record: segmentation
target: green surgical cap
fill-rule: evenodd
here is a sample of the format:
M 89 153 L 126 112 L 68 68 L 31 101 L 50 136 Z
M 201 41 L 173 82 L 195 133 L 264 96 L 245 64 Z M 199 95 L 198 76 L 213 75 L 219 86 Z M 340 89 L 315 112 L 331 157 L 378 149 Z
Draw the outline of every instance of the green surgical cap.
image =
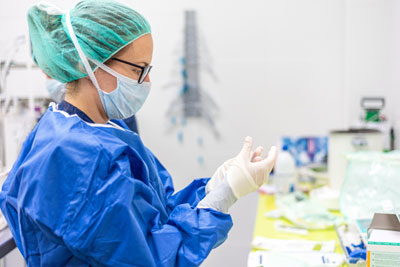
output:
M 116 53 L 129 44 L 140 37 L 151 32 L 150 25 L 142 15 L 130 8 L 117 2 L 110 0 L 85 0 L 80 2 L 70 11 L 71 23 L 76 36 L 83 51 L 87 57 L 104 63 Z M 64 83 L 72 81 L 87 76 L 77 51 L 69 36 L 65 19 L 65 12 L 60 12 L 59 8 L 47 6 L 42 3 L 30 8 L 28 12 L 28 21 L 33 59 L 38 66 L 48 75 L 52 78 Z M 96 66 L 91 64 L 92 69 L 95 70 Z

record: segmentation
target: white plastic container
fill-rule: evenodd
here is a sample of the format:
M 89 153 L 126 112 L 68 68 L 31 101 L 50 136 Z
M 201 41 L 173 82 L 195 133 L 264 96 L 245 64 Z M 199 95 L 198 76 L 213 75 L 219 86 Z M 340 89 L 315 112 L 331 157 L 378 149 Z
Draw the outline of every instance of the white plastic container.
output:
M 294 192 L 297 180 L 296 167 L 295 161 L 292 155 L 288 151 L 286 146 L 284 146 L 281 152 L 278 153 L 277 161 L 274 170 L 274 175 L 273 179 L 276 189 L 276 193 L 285 193 Z

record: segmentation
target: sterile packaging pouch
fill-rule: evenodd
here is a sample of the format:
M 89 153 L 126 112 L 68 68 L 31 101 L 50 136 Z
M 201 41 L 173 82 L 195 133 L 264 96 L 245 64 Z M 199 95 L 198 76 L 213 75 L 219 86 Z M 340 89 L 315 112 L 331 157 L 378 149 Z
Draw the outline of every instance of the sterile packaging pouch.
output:
M 304 194 L 300 192 L 295 193 L 277 197 L 275 201 L 278 208 L 282 213 L 282 216 L 290 221 L 297 226 L 312 230 L 321 230 L 333 227 L 342 223 L 342 218 L 339 217 L 332 214 L 325 208 L 321 206 L 318 202 L 311 200 Z
M 346 220 L 351 221 L 362 218 L 372 218 L 375 212 L 398 214 L 398 209 L 400 202 L 400 152 L 383 153 L 377 152 L 358 152 L 347 155 L 348 163 L 346 177 L 341 190 L 339 203 L 341 212 Z
M 262 266 L 268 267 L 272 266 L 287 267 L 336 267 L 340 266 L 344 263 L 344 259 L 343 255 L 335 253 L 310 252 L 308 253 L 283 253 L 260 251 L 256 251 L 254 252 L 250 252 L 248 259 L 247 267 L 258 267 Z

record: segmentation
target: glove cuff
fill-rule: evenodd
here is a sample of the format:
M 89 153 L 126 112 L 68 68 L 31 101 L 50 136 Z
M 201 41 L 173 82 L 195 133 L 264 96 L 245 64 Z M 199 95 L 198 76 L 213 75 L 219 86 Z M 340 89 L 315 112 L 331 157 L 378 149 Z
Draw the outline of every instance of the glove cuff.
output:
M 203 198 L 199 203 L 197 207 L 200 208 L 209 208 L 225 213 L 227 213 L 230 207 L 235 203 L 237 199 L 232 191 L 231 187 L 229 185 L 225 179 L 224 181 Z

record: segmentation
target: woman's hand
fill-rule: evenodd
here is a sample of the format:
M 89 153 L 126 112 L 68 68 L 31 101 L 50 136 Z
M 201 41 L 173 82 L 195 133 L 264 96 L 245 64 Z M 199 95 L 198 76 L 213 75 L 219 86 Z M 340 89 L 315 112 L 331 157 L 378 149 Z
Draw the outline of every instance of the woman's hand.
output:
M 275 146 L 271 148 L 266 159 L 261 156 L 263 148 L 259 147 L 252 153 L 252 137 L 246 137 L 242 150 L 236 157 L 229 160 L 219 167 L 209 182 L 206 187 L 207 196 L 198 204 L 198 208 L 211 208 L 223 212 L 227 212 L 230 207 L 234 204 L 237 199 L 257 190 L 268 178 L 271 171 L 274 167 L 277 155 L 277 150 Z
M 270 150 L 266 158 L 263 159 L 259 153 L 259 147 L 256 155 L 252 150 L 253 142 L 251 137 L 246 137 L 243 147 L 240 153 L 230 162 L 229 167 L 226 172 L 226 179 L 237 199 L 257 190 L 262 184 L 266 182 L 275 164 L 277 156 L 277 149 L 274 145 Z
M 234 158 L 231 158 L 223 163 L 215 172 L 208 183 L 207 182 L 206 190 L 206 194 L 207 194 L 216 188 L 225 179 L 226 173 L 229 167 L 234 160 Z M 253 152 L 252 153 L 252 162 L 258 162 L 262 160 L 262 155 L 264 148 L 260 146 Z

